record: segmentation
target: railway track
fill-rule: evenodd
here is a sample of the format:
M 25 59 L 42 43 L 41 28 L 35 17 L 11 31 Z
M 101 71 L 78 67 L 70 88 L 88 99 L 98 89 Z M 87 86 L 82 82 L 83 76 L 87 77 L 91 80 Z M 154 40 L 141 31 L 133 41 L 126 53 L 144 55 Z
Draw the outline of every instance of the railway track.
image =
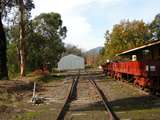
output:
M 58 115 L 57 120 L 64 120 L 65 115 L 69 108 L 70 104 L 72 101 L 73 100 L 76 98 L 77 94 L 77 86 L 79 77 L 79 73 L 77 76 L 73 76 L 72 84 L 71 85 L 68 93 L 64 104 L 59 114 Z
M 111 106 L 108 101 L 102 90 L 101 90 L 93 79 L 91 80 L 90 78 L 89 81 L 94 87 L 101 98 L 103 102 L 103 104 L 105 108 L 105 109 L 109 115 L 109 118 L 107 119 L 112 120 L 119 120 L 119 119 L 114 112 L 111 107 Z
M 65 115 L 69 113 L 66 112 L 68 112 L 72 101 L 76 99 L 77 95 L 77 87 L 78 83 L 81 84 L 77 81 L 79 81 L 79 78 L 80 74 L 79 74 L 73 78 L 72 83 L 71 85 L 68 93 L 64 104 L 59 114 L 58 115 L 57 120 L 63 120 L 65 119 Z M 114 112 L 111 107 L 111 106 L 108 101 L 102 90 L 101 90 L 93 79 L 86 79 L 86 82 L 87 80 L 89 85 L 93 87 L 94 91 L 96 91 L 96 95 L 97 93 L 102 102 L 105 110 L 107 113 L 107 115 L 105 113 L 105 116 L 110 115 L 107 117 L 109 118 L 106 117 L 107 120 L 109 119 L 110 120 L 119 120 L 119 119 Z

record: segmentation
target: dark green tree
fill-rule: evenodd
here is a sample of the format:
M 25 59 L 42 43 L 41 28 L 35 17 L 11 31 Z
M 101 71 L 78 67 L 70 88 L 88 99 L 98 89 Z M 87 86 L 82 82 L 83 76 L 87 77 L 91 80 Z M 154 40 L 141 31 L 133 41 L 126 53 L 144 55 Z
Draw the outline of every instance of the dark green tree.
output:
M 65 56 L 69 54 L 73 54 L 79 56 L 84 56 L 84 55 L 81 49 L 80 49 L 73 45 L 69 44 L 68 43 L 65 47 L 65 53 L 64 51 L 63 56 Z
M 49 64 L 53 67 L 56 66 L 56 65 L 65 49 L 64 47 L 64 43 L 62 41 L 66 36 L 67 28 L 61 24 L 64 22 L 62 22 L 60 14 L 51 12 L 53 13 L 47 13 L 41 14 L 38 16 L 33 20 L 31 22 L 28 29 L 28 40 L 29 40 L 27 44 L 28 51 L 27 52 L 27 62 L 29 66 L 28 67 L 33 69 L 44 66 L 45 64 Z

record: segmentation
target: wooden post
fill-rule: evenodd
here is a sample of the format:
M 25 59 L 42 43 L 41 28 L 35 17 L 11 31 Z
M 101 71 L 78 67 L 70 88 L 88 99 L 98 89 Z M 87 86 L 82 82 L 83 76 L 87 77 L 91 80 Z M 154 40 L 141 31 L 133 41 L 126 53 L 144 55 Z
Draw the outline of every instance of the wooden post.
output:
M 36 93 L 35 95 L 36 89 L 36 82 L 34 82 L 33 94 L 32 99 L 35 98 L 35 97 Z

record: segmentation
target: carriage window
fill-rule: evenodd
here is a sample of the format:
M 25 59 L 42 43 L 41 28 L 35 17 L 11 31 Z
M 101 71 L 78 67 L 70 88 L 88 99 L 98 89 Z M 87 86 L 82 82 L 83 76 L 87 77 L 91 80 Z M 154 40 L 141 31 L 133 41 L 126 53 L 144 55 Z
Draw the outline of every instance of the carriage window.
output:
M 146 55 L 147 55 L 151 52 L 147 49 L 145 49 L 144 51 L 143 49 L 143 54 Z M 160 49 L 159 48 L 159 50 L 160 50 Z

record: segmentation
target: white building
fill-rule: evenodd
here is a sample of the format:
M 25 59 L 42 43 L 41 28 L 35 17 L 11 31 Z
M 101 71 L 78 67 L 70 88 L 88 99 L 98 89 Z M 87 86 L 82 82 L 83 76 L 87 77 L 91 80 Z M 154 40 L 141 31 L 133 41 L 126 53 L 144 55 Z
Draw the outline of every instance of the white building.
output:
M 65 56 L 61 58 L 61 59 L 58 63 L 58 69 L 61 70 L 69 70 L 80 69 L 84 69 L 85 65 L 84 64 L 84 58 L 71 54 L 66 56 Z

